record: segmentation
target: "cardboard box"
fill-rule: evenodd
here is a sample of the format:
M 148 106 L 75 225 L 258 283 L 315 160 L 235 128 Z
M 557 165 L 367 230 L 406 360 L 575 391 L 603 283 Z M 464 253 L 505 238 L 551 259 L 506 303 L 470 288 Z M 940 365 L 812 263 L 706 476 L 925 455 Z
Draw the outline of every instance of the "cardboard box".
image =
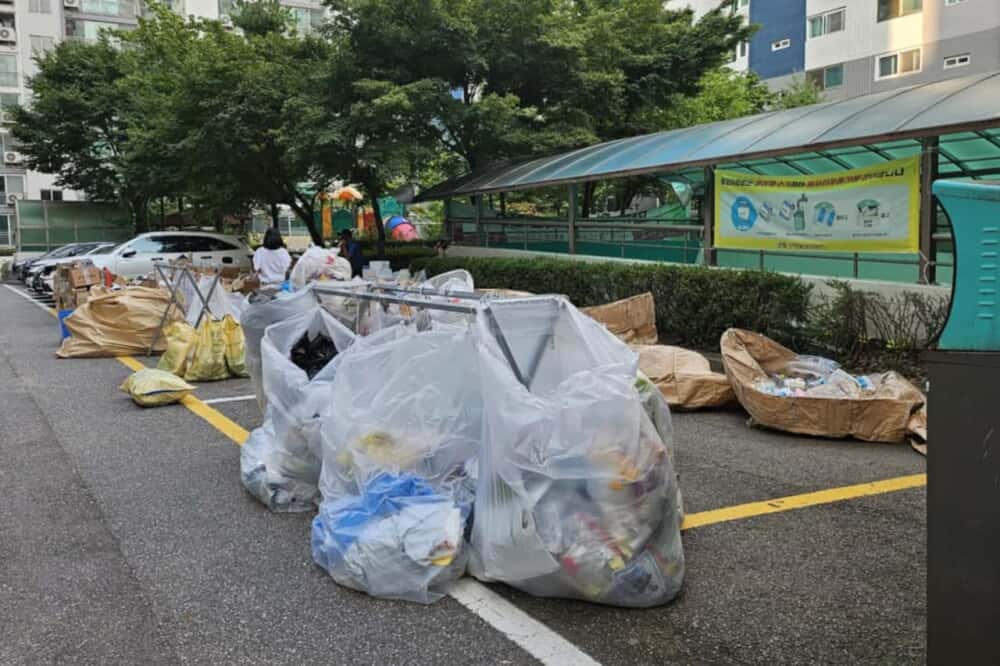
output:
M 101 284 L 103 280 L 103 272 L 92 264 L 75 263 L 70 268 L 68 272 L 68 282 L 71 287 L 75 289 Z

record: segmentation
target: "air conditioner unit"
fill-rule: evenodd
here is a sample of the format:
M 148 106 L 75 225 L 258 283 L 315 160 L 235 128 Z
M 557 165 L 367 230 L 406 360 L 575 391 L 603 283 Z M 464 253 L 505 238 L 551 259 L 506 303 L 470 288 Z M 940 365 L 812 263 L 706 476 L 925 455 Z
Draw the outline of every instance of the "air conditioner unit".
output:
M 4 42 L 12 44 L 16 44 L 17 40 L 16 37 L 16 33 L 15 29 L 7 27 L 0 27 L 0 42 Z
M 80 6 L 80 0 L 64 0 L 64 8 L 73 9 L 78 9 Z
M 6 195 L 6 200 L 9 204 L 13 204 L 19 199 L 23 198 L 23 193 L 11 193 Z
M 222 25 L 225 29 L 233 29 L 234 25 L 232 19 L 229 15 L 224 15 L 220 17 L 220 21 Z
M 4 153 L 4 162 L 7 164 L 17 164 L 21 163 L 23 158 L 20 153 L 13 151 L 8 151 Z

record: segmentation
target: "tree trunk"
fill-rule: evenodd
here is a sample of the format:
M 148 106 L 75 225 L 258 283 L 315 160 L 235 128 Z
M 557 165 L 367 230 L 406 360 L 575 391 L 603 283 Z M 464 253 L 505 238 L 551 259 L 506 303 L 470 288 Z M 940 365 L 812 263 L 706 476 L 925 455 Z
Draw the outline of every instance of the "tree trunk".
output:
M 148 200 L 144 197 L 137 197 L 131 200 L 130 205 L 131 210 L 135 227 L 136 235 L 148 232 L 148 213 L 147 208 Z
M 303 221 L 309 231 L 312 242 L 318 247 L 323 247 L 324 243 L 321 228 L 317 227 L 314 217 L 314 209 L 311 203 L 306 201 L 304 196 L 300 203 L 292 202 L 289 204 L 298 217 Z
M 386 239 L 379 201 L 380 192 L 377 185 L 368 184 L 366 188 L 372 199 L 373 216 L 377 232 L 376 254 L 378 259 L 384 259 L 385 255 L 385 243 Z
M 272 222 L 272 227 L 280 229 L 279 214 L 278 204 L 275 202 L 270 202 L 270 211 Z

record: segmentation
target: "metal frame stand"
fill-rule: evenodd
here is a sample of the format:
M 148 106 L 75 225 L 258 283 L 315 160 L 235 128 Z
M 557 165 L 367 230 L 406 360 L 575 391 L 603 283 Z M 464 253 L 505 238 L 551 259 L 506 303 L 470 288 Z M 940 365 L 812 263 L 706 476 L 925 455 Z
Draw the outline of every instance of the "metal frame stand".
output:
M 371 303 L 408 305 L 419 310 L 435 310 L 476 316 L 481 312 L 486 318 L 491 332 L 505 358 L 519 382 L 529 389 L 543 357 L 545 349 L 550 343 L 553 335 L 551 329 L 549 333 L 540 337 L 537 347 L 534 351 L 526 375 L 514 357 L 506 336 L 493 310 L 491 303 L 496 298 L 474 292 L 454 291 L 441 292 L 425 287 L 416 288 L 366 283 L 349 286 L 339 286 L 317 283 L 313 285 L 314 293 L 357 299 Z M 552 300 L 553 296 L 533 296 L 515 299 L 519 301 L 542 300 Z M 454 302 L 454 301 L 474 302 L 476 305 Z
M 174 274 L 168 277 L 163 266 L 155 264 L 154 268 L 160 281 L 168 285 L 170 301 L 164 311 L 146 355 L 151 357 L 154 347 L 160 338 L 170 312 L 175 305 L 184 313 L 183 303 L 178 302 L 177 298 L 182 282 L 186 279 L 190 282 L 195 294 L 201 302 L 199 312 L 194 327 L 198 327 L 205 313 L 208 312 L 209 316 L 214 316 L 209 305 L 210 300 L 220 280 L 220 273 L 216 272 L 206 295 L 203 295 L 190 267 L 170 267 Z

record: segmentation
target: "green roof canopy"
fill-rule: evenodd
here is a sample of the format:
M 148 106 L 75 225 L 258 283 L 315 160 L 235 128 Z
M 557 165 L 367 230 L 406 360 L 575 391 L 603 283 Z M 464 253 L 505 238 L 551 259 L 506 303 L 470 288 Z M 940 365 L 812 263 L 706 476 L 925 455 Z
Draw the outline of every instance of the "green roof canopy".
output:
M 1000 171 L 1000 71 L 923 84 L 841 100 L 602 143 L 557 155 L 496 166 L 439 184 L 417 197 L 421 201 L 491 192 L 518 190 L 632 175 L 669 172 L 696 182 L 702 180 L 702 167 L 715 166 L 770 175 L 788 175 L 822 173 L 860 167 L 920 153 L 920 137 L 940 136 L 940 175 L 973 177 Z

